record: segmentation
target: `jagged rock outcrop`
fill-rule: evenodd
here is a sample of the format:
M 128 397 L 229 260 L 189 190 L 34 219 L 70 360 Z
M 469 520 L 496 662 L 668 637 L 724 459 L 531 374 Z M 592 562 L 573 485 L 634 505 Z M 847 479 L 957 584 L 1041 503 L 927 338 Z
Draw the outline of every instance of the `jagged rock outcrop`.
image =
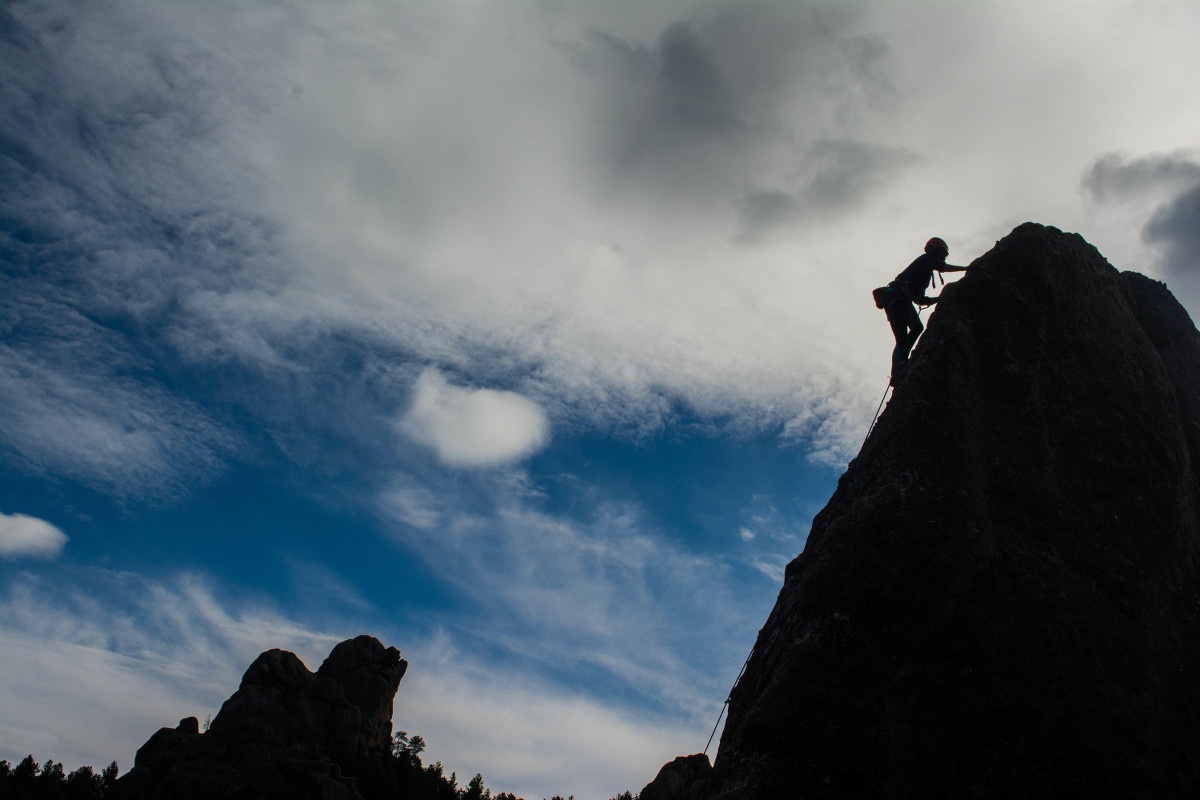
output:
M 1200 334 L 1165 286 L 1135 273 L 1119 273 L 1079 236 L 1028 223 L 1019 227 L 948 287 L 874 432 L 815 521 L 804 551 L 786 570 L 785 583 L 732 698 L 707 795 L 713 798 L 1058 798 L 1065 797 L 1200 798 Z
M 176 729 L 162 728 L 137 752 L 134 768 L 117 783 L 120 798 L 306 798 L 325 800 L 352 800 L 359 797 L 352 778 L 342 774 L 347 766 L 389 757 L 394 696 L 408 665 L 395 647 L 385 647 L 371 636 L 361 636 L 338 644 L 314 675 L 294 653 L 277 649 L 262 653 L 246 670 L 239 689 L 224 704 L 206 733 L 201 733 L 196 718 L 184 719 Z
M 653 781 L 644 787 L 638 796 L 639 800 L 700 800 L 712 771 L 711 764 L 706 754 L 701 753 L 688 756 L 680 756 L 663 766 Z

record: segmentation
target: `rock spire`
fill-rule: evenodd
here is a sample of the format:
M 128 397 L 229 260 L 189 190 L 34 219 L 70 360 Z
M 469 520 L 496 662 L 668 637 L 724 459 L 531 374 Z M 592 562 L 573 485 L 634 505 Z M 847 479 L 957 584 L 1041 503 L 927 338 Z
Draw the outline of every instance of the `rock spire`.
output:
M 1200 334 L 1165 286 L 1136 273 L 1119 272 L 1079 236 L 1031 223 L 1019 226 L 947 288 L 877 427 L 815 521 L 803 553 L 787 567 L 784 585 L 730 701 L 729 717 L 704 795 L 723 800 L 762 798 L 1089 797 L 1200 798 L 1200 341 Z
M 360 797 L 353 780 L 342 775 L 344 767 L 390 756 L 393 699 L 408 665 L 395 647 L 384 647 L 377 639 L 365 635 L 339 643 L 314 675 L 294 653 L 274 648 L 261 654 L 245 672 L 239 690 L 226 701 L 206 733 L 201 733 L 196 718 L 183 719 L 178 727 L 159 729 L 137 753 L 133 770 L 118 782 L 119 798 L 310 798 L 324 800 L 355 800 Z

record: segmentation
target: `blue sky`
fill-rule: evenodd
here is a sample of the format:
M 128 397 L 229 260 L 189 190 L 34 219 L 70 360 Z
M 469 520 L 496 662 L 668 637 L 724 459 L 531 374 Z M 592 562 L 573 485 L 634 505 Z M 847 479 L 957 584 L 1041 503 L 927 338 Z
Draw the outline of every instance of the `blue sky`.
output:
M 0 756 L 130 767 L 134 751 L 160 726 L 215 713 L 255 654 L 274 646 L 295 650 L 314 670 L 335 642 L 365 632 L 401 649 L 411 664 L 397 699 L 395 726 L 426 737 L 429 757 L 498 791 L 601 799 L 643 786 L 670 757 L 700 750 L 792 559 L 863 437 L 886 380 L 892 337 L 868 293 L 903 268 L 935 233 L 951 242 L 951 262 L 965 264 L 1026 219 L 1081 232 L 1115 264 L 1164 280 L 1194 315 L 1200 304 L 1200 112 L 1193 101 L 1200 8 L 1186 2 L 777 4 L 664 2 L 131 3 L 11 2 L 0 13 L 0 600 Z

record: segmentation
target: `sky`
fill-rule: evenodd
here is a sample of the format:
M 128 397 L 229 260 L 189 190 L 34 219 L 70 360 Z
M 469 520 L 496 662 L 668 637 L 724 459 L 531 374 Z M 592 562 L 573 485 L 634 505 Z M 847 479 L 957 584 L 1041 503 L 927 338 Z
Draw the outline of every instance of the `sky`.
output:
M 869 294 L 909 263 L 933 234 L 950 242 L 950 263 L 967 264 L 1025 220 L 1081 233 L 1115 265 L 1163 280 L 1195 317 L 1200 308 L 1200 4 L 1159 0 L 789 3 L 574 0 L 55 2 L 16 0 L 0 5 L 0 588 L 0 757 L 131 768 L 134 752 L 159 727 L 215 714 L 259 651 L 293 649 L 314 671 L 336 642 L 365 632 L 399 648 L 411 665 L 397 695 L 394 726 L 427 739 L 426 761 L 532 800 L 559 795 L 598 800 L 643 787 L 670 758 L 703 750 L 731 686 L 816 515 L 861 443 L 887 381 L 891 333 Z

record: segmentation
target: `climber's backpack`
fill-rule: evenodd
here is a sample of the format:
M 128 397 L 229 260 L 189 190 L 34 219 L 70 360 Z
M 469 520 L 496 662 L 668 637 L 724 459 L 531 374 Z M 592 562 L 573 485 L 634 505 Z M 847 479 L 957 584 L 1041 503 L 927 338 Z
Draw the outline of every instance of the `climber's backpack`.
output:
M 872 293 L 876 307 L 880 309 L 885 309 L 892 298 L 893 294 L 893 289 L 890 285 L 874 289 Z

